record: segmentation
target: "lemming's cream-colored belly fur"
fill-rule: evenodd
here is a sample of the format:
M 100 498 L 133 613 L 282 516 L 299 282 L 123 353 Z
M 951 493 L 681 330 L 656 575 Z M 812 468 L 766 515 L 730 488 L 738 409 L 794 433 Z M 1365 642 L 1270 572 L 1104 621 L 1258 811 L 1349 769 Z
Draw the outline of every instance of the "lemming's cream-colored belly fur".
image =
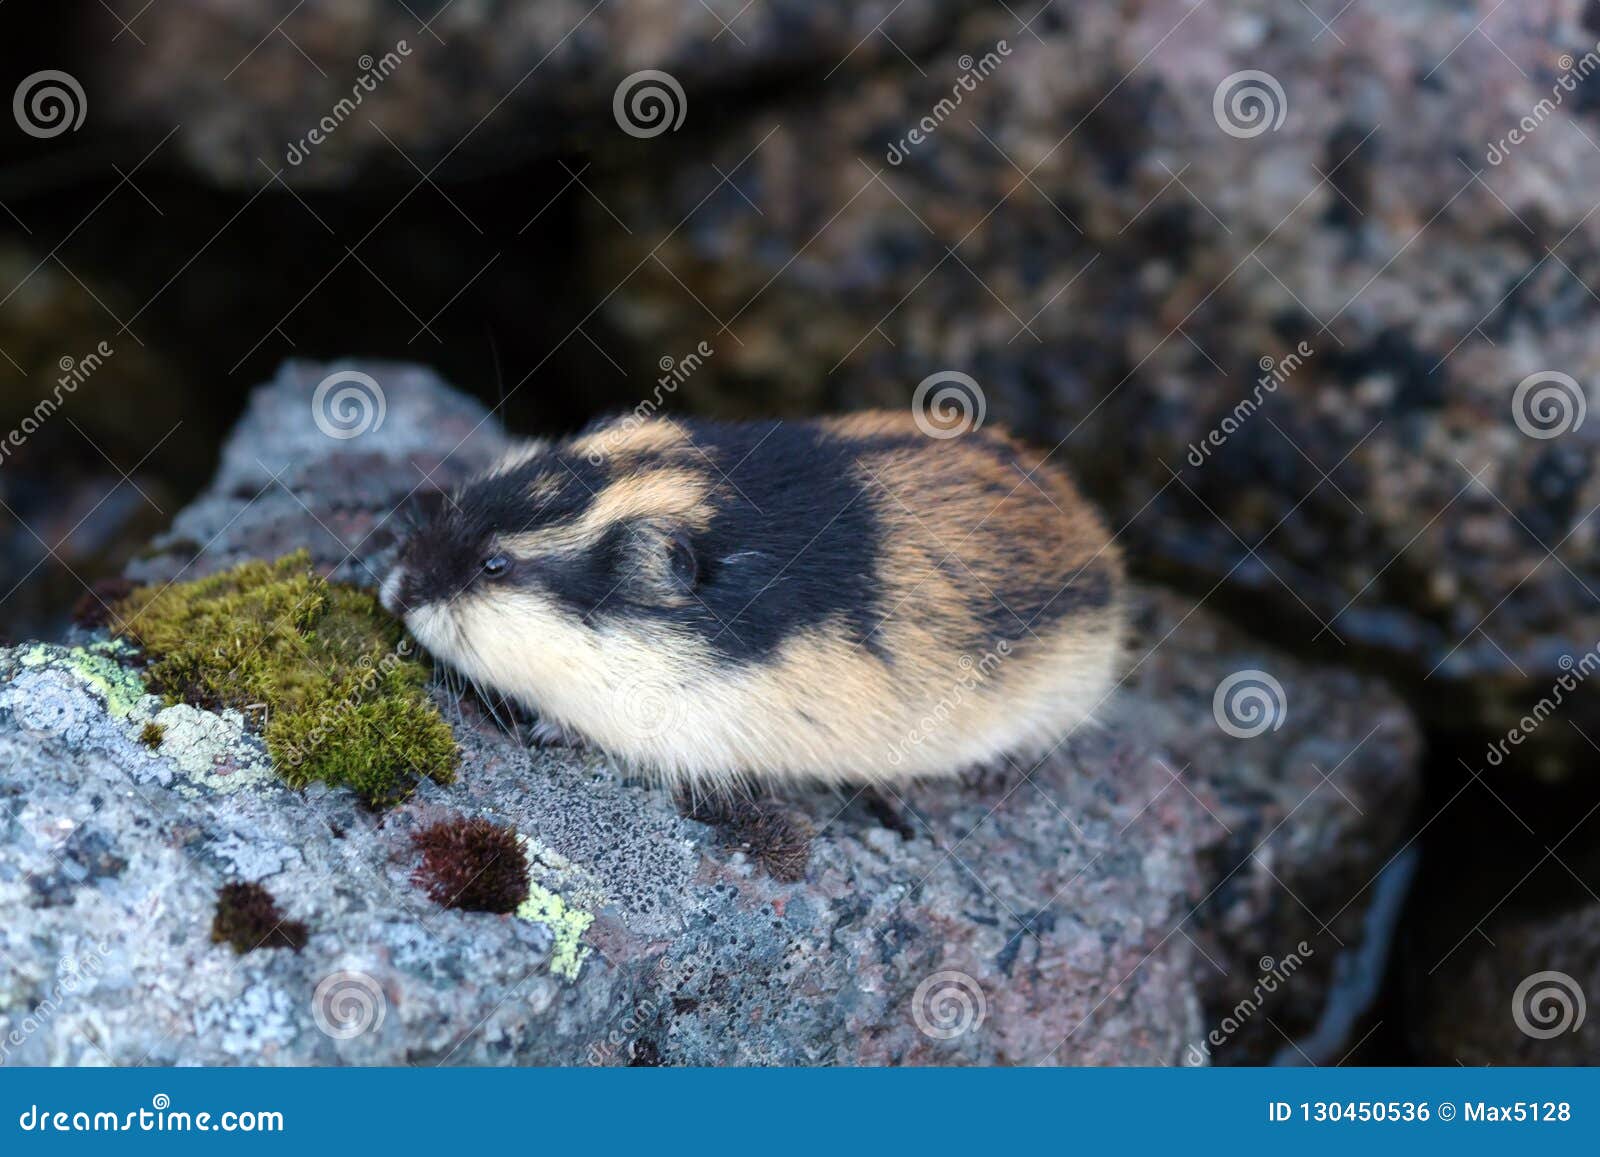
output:
M 731 665 L 698 639 L 641 622 L 590 630 L 553 611 L 534 593 L 489 602 L 466 595 L 455 608 L 467 635 L 479 643 L 465 651 L 446 612 L 428 607 L 407 620 L 421 644 L 480 683 L 504 692 L 626 762 L 674 782 L 727 783 L 744 777 L 872 783 L 925 775 L 949 775 L 1008 756 L 1020 762 L 1046 753 L 1091 716 L 1112 687 L 1122 647 L 1113 612 L 1088 624 L 1080 617 L 980 652 L 958 654 L 937 647 L 890 645 L 889 654 L 944 655 L 943 659 L 890 663 L 824 629 L 794 637 L 759 665 Z M 920 630 L 914 624 L 894 629 L 896 635 Z M 540 688 L 538 701 L 530 701 L 525 688 Z

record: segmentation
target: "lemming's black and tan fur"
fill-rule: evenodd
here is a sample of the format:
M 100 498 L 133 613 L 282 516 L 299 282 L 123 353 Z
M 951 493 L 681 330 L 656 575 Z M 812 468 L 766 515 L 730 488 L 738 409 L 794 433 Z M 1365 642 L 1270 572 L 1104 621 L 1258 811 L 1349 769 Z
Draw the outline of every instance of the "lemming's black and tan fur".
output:
M 868 413 L 811 422 L 731 424 L 628 418 L 601 425 L 568 442 L 528 444 L 452 496 L 408 541 L 383 590 L 384 601 L 435 656 L 630 763 L 673 782 L 715 786 L 743 779 L 870 783 L 956 773 L 1007 755 L 1020 761 L 1043 754 L 1088 718 L 1111 689 L 1121 644 L 1121 562 L 1101 523 L 1062 472 L 1039 460 L 992 426 L 946 440 L 921 434 L 909 414 Z

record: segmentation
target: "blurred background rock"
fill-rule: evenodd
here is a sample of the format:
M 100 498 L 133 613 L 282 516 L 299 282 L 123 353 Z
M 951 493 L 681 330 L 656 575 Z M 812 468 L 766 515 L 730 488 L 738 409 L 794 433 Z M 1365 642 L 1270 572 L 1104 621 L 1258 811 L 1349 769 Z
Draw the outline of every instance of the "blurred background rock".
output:
M 61 6 L 15 0 L 0 9 L 3 92 L 45 67 L 80 79 L 88 107 L 82 128 L 46 139 L 0 132 L 0 421 L 14 429 L 61 373 L 103 339 L 116 350 L 54 419 L 0 464 L 0 631 L 15 638 L 57 635 L 85 585 L 115 575 L 206 481 L 250 388 L 291 358 L 375 357 L 422 363 L 493 405 L 514 431 L 559 433 L 649 396 L 702 343 L 713 352 L 662 392 L 671 412 L 799 415 L 870 405 L 904 406 L 927 374 L 956 369 L 979 381 L 990 421 L 1007 423 L 1070 463 L 1119 528 L 1140 576 L 1181 589 L 1301 657 L 1384 675 L 1426 726 L 1428 786 L 1412 824 L 1421 865 L 1360 1060 L 1538 1060 L 1514 1026 L 1455 1033 L 1470 989 L 1504 1004 L 1529 967 L 1522 945 L 1563 942 L 1600 999 L 1600 822 L 1593 819 L 1600 688 L 1584 685 L 1496 766 L 1485 755 L 1600 638 L 1595 418 L 1548 439 L 1518 428 L 1512 395 L 1529 375 L 1558 372 L 1589 388 L 1600 373 L 1600 76 L 1572 77 L 1600 38 L 1600 4 L 1242 0 L 1000 4 L 992 0 L 479 2 L 168 0 Z M 668 72 L 686 95 L 681 127 L 646 139 L 620 131 L 612 104 L 620 80 L 642 68 Z M 1283 121 L 1256 136 L 1222 132 L 1213 100 L 1222 79 L 1251 69 L 1282 86 Z M 1222 443 L 1196 452 L 1264 375 L 1276 375 L 1267 400 Z M 1519 144 L 1495 149 L 1556 90 L 1563 98 Z M 916 143 L 907 136 L 958 89 L 961 101 Z M 334 110 L 378 70 L 349 115 Z M 326 116 L 338 118 L 320 145 L 306 139 Z

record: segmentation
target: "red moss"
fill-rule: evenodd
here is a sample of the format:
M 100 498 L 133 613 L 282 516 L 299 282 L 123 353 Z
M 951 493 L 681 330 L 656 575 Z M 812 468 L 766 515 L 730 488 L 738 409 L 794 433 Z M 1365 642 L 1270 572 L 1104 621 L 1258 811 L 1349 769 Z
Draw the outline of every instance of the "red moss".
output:
M 422 855 L 422 861 L 412 874 L 413 883 L 424 889 L 437 904 L 469 911 L 505 913 L 514 912 L 529 894 L 527 857 L 514 831 L 482 818 L 457 818 L 437 823 L 411 836 L 413 844 Z
M 770 799 L 755 801 L 740 797 L 717 795 L 692 802 L 680 800 L 680 809 L 688 818 L 714 826 L 718 831 L 723 846 L 743 850 L 755 864 L 777 881 L 791 883 L 802 880 L 809 864 L 813 833 L 809 824 L 804 818 L 792 814 L 777 801 Z
M 288 920 L 269 891 L 258 882 L 238 882 L 225 885 L 217 892 L 216 910 L 210 936 L 214 943 L 230 943 L 240 955 L 258 948 L 287 947 L 298 952 L 307 943 L 308 931 L 304 922 Z

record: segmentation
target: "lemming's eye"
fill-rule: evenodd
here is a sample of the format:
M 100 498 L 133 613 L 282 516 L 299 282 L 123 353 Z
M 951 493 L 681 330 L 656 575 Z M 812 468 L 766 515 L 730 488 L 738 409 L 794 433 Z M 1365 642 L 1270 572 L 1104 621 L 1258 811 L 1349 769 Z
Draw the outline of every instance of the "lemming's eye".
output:
M 510 560 L 502 554 L 496 554 L 484 560 L 482 567 L 484 574 L 492 578 L 502 576 L 510 569 Z

